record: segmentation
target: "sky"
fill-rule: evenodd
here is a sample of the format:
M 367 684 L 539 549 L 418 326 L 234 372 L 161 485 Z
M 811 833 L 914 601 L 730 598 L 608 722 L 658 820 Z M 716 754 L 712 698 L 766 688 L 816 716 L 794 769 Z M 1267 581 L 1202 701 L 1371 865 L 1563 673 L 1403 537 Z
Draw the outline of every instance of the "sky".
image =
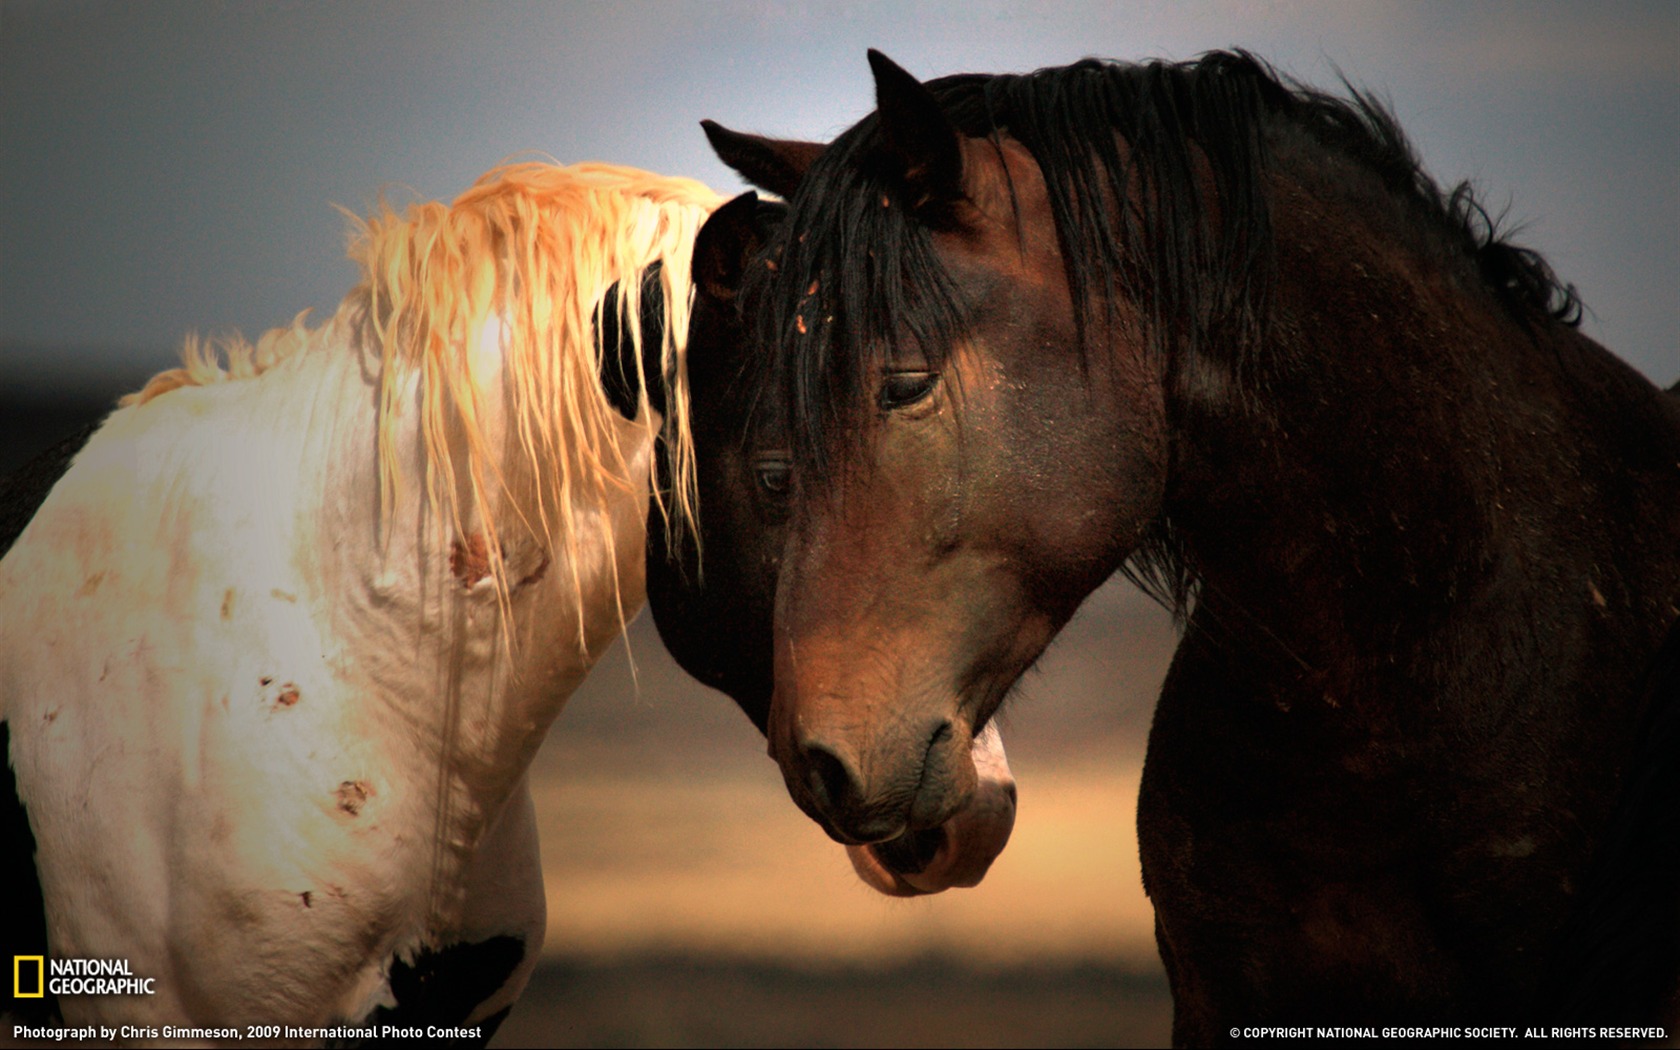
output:
M 1245 46 L 1307 83 L 1334 88 L 1340 75 L 1387 98 L 1439 180 L 1472 179 L 1587 301 L 1586 331 L 1664 385 L 1680 375 L 1680 5 L 1665 3 L 1139 3 L 695 2 L 441 4 L 404 2 L 123 4 L 0 0 L 0 391 L 124 383 L 170 363 L 187 332 L 262 332 L 307 307 L 329 312 L 355 280 L 343 253 L 347 222 L 335 205 L 365 214 L 377 199 L 451 198 L 500 161 L 519 155 L 614 162 L 700 178 L 726 193 L 743 187 L 709 152 L 697 121 L 709 117 L 743 130 L 826 140 L 873 107 L 864 49 L 877 46 L 921 78 L 966 71 L 1022 71 L 1088 56 L 1188 58 L 1214 47 Z

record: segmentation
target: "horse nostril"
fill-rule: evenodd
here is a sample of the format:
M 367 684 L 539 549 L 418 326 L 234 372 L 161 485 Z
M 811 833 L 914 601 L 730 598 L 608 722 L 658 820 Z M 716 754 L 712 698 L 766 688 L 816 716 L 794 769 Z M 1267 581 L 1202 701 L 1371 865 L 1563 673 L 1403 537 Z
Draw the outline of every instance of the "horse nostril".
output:
M 953 734 L 953 728 L 950 720 L 942 720 L 933 733 L 928 742 L 927 750 L 930 755 L 937 749 L 948 742 Z
M 817 744 L 809 744 L 803 748 L 806 770 L 806 787 L 818 808 L 831 815 L 845 809 L 858 794 L 852 771 L 842 759 L 827 747 Z

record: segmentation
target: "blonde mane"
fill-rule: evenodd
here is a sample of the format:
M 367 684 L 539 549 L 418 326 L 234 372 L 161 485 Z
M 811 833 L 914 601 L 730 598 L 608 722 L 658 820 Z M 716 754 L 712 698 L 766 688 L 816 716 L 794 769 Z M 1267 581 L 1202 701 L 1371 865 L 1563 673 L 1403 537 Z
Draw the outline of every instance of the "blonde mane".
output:
M 646 384 L 669 380 L 667 432 L 673 469 L 672 490 L 655 498 L 680 527 L 693 520 L 695 497 L 684 355 L 690 303 L 690 256 L 695 234 L 721 198 L 696 181 L 597 163 L 565 166 L 527 161 L 490 170 L 451 204 L 417 203 L 400 216 L 382 203 L 374 216 L 356 222 L 349 254 L 363 275 L 338 312 L 357 319 L 382 362 L 378 432 L 382 520 L 388 524 L 402 480 L 393 439 L 405 375 L 421 372 L 421 431 L 426 450 L 426 493 L 459 537 L 476 520 L 503 610 L 507 611 L 508 583 L 494 508 L 513 468 L 535 480 L 534 521 L 515 509 L 525 528 L 544 536 L 557 519 L 582 608 L 574 501 L 625 483 L 627 468 L 615 412 L 602 390 L 598 343 L 592 316 L 610 285 L 620 281 L 621 328 L 634 345 L 637 372 L 641 371 L 641 272 L 658 261 L 664 302 L 663 376 L 642 376 L 639 422 L 654 437 Z M 269 331 L 254 346 L 235 335 L 212 343 L 189 337 L 181 367 L 161 373 L 122 403 L 143 403 L 177 388 L 260 375 L 310 342 L 301 313 L 289 328 Z M 474 363 L 489 355 L 501 361 L 511 405 L 509 428 L 525 464 L 507 464 L 490 445 Z M 465 464 L 458 463 L 451 441 L 465 447 Z

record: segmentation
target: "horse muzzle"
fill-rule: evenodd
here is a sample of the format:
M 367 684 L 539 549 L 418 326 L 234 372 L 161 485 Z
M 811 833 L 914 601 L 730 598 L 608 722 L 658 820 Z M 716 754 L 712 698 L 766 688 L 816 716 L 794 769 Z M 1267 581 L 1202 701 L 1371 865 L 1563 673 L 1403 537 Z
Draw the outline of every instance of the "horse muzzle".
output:
M 850 719 L 830 717 L 825 719 L 797 718 L 792 733 L 780 734 L 772 726 L 772 750 L 793 800 L 835 840 L 850 846 L 894 840 L 909 831 L 937 828 L 967 804 L 977 779 L 966 730 L 947 716 L 920 722 L 896 718 L 879 734 L 858 733 Z M 830 710 L 846 711 L 846 703 L 831 703 Z

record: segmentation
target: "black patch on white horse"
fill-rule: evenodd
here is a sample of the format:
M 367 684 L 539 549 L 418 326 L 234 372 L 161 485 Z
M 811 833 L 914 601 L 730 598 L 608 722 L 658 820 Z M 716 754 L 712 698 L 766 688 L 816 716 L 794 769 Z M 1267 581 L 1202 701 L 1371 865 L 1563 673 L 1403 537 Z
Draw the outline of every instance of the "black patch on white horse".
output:
M 377 1008 L 363 1023 L 368 1026 L 419 1027 L 453 1027 L 463 1025 L 474 1010 L 500 990 L 524 959 L 526 949 L 524 939 L 506 935 L 471 944 L 460 944 L 422 952 L 412 961 L 393 960 L 388 981 L 396 1006 Z M 479 1023 L 480 1040 L 462 1045 L 485 1045 L 508 1014 L 505 1009 Z M 362 1041 L 355 1045 L 405 1044 L 404 1039 Z

